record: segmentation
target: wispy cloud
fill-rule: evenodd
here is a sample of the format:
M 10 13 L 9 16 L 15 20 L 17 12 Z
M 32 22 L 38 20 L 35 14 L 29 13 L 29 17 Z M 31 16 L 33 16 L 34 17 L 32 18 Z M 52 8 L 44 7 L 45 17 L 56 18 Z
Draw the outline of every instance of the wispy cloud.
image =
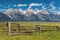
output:
M 59 7 L 58 9 L 60 9 Z
M 30 4 L 28 9 L 29 9 L 33 6 L 42 6 L 42 3 L 38 4 L 40 3 L 32 3 Z
M 43 4 L 41 3 L 42 4 L 37 3 L 31 3 L 30 6 L 41 6 Z
M 19 4 L 17 5 L 18 7 L 23 6 L 27 6 L 27 4 Z
M 53 0 L 50 4 L 50 5 L 52 9 L 53 10 L 57 8 L 53 5 Z
M 42 9 L 46 9 L 45 4 L 44 6 L 43 4 Z
M 12 6 L 16 7 L 20 7 L 27 6 L 27 4 L 16 4 Z
M 18 5 L 13 5 L 15 7 Z
M 0 3 L 0 7 L 2 7 L 2 9 L 8 8 L 4 5 L 1 5 Z

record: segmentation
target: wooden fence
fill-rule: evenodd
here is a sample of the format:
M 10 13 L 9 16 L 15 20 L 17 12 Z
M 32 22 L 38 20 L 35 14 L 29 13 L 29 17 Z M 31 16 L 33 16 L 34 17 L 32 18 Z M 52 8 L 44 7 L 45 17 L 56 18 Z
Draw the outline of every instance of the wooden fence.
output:
M 45 27 L 39 25 L 39 24 L 34 26 L 37 26 L 34 28 L 24 28 L 26 27 L 20 28 L 21 26 L 20 27 L 19 22 L 17 28 L 19 30 L 14 29 L 15 30 L 10 29 L 13 28 L 11 26 L 11 22 L 7 22 L 8 31 L 4 30 L 2 31 L 1 29 L 0 32 L 3 32 L 4 31 L 8 33 L 8 36 L 12 36 L 10 35 L 16 31 L 16 33 L 19 33 L 19 34 L 22 33 L 31 33 L 35 32 L 33 33 L 37 32 L 41 32 L 44 33 L 42 32 L 53 31 L 59 31 L 60 29 L 58 26 L 53 27 L 49 27 L 45 26 Z M 18 31 L 19 32 L 17 32 L 17 31 Z

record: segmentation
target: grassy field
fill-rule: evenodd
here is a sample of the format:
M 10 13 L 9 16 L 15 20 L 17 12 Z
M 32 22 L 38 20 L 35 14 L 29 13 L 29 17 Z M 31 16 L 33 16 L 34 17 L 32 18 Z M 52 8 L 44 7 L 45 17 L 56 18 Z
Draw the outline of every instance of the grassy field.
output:
M 0 35 L 0 40 L 60 40 L 60 32 L 46 32 L 44 33 L 37 33 L 33 35 L 14 35 L 9 37 L 9 36 L 4 35 Z
M 60 40 L 60 32 L 58 31 L 51 31 L 45 32 L 41 33 L 43 32 L 38 32 L 31 34 L 33 35 L 28 35 L 21 33 L 23 34 L 17 35 L 19 34 L 14 34 L 10 36 L 7 35 L 7 33 L 2 31 L 3 32 L 0 32 L 0 36 L 0 40 Z M 54 30 L 56 26 L 59 26 L 60 28 L 60 22 L 15 22 L 17 23 L 14 22 L 12 23 L 11 24 L 11 29 L 15 29 L 18 30 L 17 25 L 18 27 L 18 23 L 21 27 L 30 28 L 35 28 L 37 24 L 38 25 L 39 24 L 43 30 L 45 28 L 46 29 L 50 29 Z M 4 30 L 8 31 L 7 23 L 5 22 L 0 22 L 0 31 L 2 30 Z

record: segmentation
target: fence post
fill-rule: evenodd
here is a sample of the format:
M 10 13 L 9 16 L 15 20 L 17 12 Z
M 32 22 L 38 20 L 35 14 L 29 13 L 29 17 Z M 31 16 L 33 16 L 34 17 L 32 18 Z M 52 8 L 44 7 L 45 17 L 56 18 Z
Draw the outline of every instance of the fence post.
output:
M 20 26 L 18 22 L 18 29 L 20 33 Z
M 8 23 L 8 36 L 12 35 L 11 34 L 11 26 L 9 21 Z

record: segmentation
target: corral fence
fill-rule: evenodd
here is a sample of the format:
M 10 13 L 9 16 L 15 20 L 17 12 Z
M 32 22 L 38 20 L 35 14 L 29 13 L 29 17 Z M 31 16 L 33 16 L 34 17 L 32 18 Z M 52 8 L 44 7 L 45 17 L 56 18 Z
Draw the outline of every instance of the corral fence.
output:
M 40 23 L 36 23 L 38 24 L 34 26 L 36 27 L 31 26 L 33 27 L 28 27 L 27 25 L 25 26 L 21 26 L 19 22 L 8 22 L 7 21 L 6 26 L 4 29 L 3 27 L 1 31 L 0 29 L 0 33 L 5 33 L 9 35 L 7 36 L 11 36 L 13 34 L 24 34 L 22 33 L 30 34 L 38 32 L 40 33 L 40 32 L 44 33 L 42 32 L 54 31 L 60 31 L 60 27 L 58 26 L 49 26 L 49 27 L 44 25 L 40 25 Z M 13 24 L 12 26 L 10 25 Z M 15 24 L 15 25 L 14 26 L 14 24 Z M 1 26 L 1 25 L 0 24 L 0 26 Z

